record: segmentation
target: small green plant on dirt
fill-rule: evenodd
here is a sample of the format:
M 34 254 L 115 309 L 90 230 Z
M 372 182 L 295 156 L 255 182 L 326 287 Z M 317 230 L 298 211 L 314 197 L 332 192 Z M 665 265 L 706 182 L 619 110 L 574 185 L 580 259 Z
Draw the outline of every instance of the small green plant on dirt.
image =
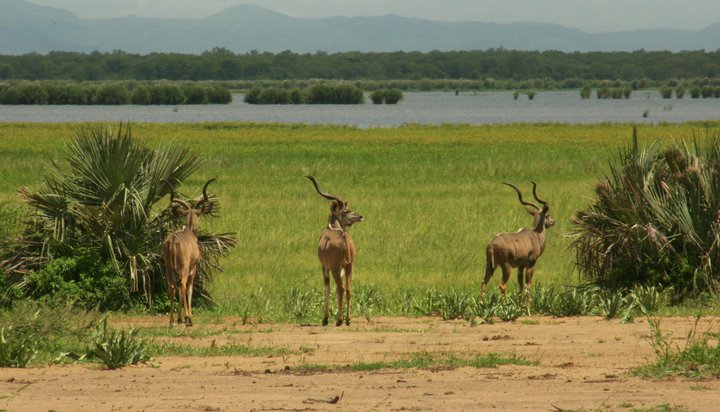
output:
M 615 291 L 604 289 L 600 291 L 597 301 L 597 307 L 599 314 L 608 320 L 613 319 L 619 316 L 622 310 L 628 306 L 627 299 L 622 291 Z
M 683 376 L 693 378 L 720 378 L 720 346 L 718 342 L 720 333 L 711 331 L 699 332 L 697 327 L 702 316 L 698 314 L 695 319 L 695 323 L 687 335 L 684 347 L 673 347 L 668 338 L 664 336 L 660 326 L 660 320 L 653 318 L 649 319 L 652 339 L 650 343 L 656 355 L 656 363 L 639 367 L 632 370 L 634 375 L 646 378 L 662 378 L 670 376 Z
M 358 313 L 365 317 L 366 321 L 369 323 L 374 315 L 378 310 L 382 301 L 382 297 L 379 289 L 373 286 L 366 287 L 361 287 L 356 289 L 353 294 L 352 300 L 356 313 Z
M 108 315 L 104 315 L 100 320 L 97 325 L 92 337 L 92 341 L 83 357 L 90 360 L 97 360 L 103 363 L 110 369 L 115 369 L 129 365 L 135 365 L 139 363 L 145 363 L 150 360 L 147 350 L 147 341 L 138 337 L 138 329 L 134 328 L 118 332 L 107 325 Z
M 498 294 L 494 293 L 489 293 L 479 300 L 477 302 L 472 312 L 471 324 L 475 323 L 475 318 L 479 316 L 483 323 L 490 324 L 494 322 L 493 318 L 496 316 L 496 312 L 500 304 L 500 298 Z
M 13 327 L 3 328 L 0 329 L 0 367 L 11 367 L 22 368 L 26 367 L 35 356 L 37 352 L 37 342 L 33 334 L 24 334 L 14 333 Z
M 527 314 L 527 308 L 523 302 L 522 296 L 513 294 L 508 298 L 506 302 L 503 302 L 499 305 L 497 307 L 495 311 L 496 316 L 505 322 L 513 321 L 517 319 L 521 316 Z
M 293 286 L 287 291 L 283 301 L 285 308 L 285 312 L 289 314 L 294 320 L 302 320 L 319 312 L 319 302 L 321 301 L 317 295 L 311 290 L 305 290 Z

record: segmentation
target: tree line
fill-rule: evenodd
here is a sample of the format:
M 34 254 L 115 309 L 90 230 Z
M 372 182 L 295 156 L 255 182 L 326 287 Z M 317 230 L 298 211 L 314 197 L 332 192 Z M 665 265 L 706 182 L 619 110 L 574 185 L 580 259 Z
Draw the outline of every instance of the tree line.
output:
M 411 80 L 430 79 L 512 80 L 548 79 L 557 82 L 567 80 L 583 82 L 604 79 L 620 80 L 647 79 L 651 81 L 666 81 L 671 79 L 712 78 L 720 76 L 720 51 L 685 51 L 676 53 L 667 51 L 596 52 L 524 51 L 500 49 L 479 51 L 383 52 L 298 53 L 287 51 L 276 53 L 254 51 L 239 55 L 223 48 L 215 48 L 200 54 L 154 53 L 142 55 L 117 51 L 105 53 L 52 52 L 45 54 L 32 53 L 18 56 L 0 55 L 0 80 L 69 80 L 82 81 L 105 80 L 202 80 L 321 79 L 370 80 L 407 79 Z

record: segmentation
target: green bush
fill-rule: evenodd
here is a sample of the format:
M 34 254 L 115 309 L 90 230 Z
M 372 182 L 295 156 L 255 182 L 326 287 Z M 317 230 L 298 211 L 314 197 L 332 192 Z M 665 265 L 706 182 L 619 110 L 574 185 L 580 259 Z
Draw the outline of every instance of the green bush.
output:
M 296 88 L 292 88 L 294 89 L 291 89 L 289 95 L 289 99 L 290 103 L 295 104 L 300 104 L 304 103 L 304 98 L 302 93 L 300 89 Z
M 306 103 L 311 104 L 360 104 L 364 102 L 364 95 L 362 90 L 353 85 L 342 84 L 336 85 L 317 84 L 309 88 L 307 91 L 305 99 Z
M 144 363 L 150 360 L 150 356 L 147 353 L 147 340 L 138 338 L 138 329 L 134 328 L 127 330 L 123 330 L 119 333 L 115 330 L 108 328 L 107 321 L 107 314 L 100 319 L 92 337 L 92 342 L 86 351 L 84 358 L 91 360 L 97 360 L 103 363 L 110 369 L 116 369 L 128 365 L 135 365 L 139 363 Z
M 25 82 L 12 85 L 4 90 L 0 94 L 0 104 L 17 105 L 41 105 L 48 104 L 49 100 L 49 97 L 46 90 L 40 83 L 34 82 Z
M 375 90 L 370 94 L 370 98 L 374 105 L 375 104 L 382 104 L 385 98 L 385 91 L 383 90 Z
M 114 83 L 100 85 L 94 96 L 94 103 L 100 105 L 123 105 L 128 103 L 129 99 L 127 89 L 122 85 Z
M 186 98 L 185 104 L 207 104 L 208 102 L 207 88 L 203 86 L 194 83 L 190 83 L 182 86 L 182 91 Z
M 85 249 L 81 249 L 73 256 L 55 258 L 40 270 L 30 272 L 27 278 L 27 290 L 30 297 L 46 300 L 61 304 L 71 302 L 80 307 L 91 309 L 97 307 L 101 310 L 115 310 L 128 308 L 133 304 L 129 294 L 129 282 L 127 278 L 118 273 L 112 263 L 103 259 L 99 253 Z
M 214 104 L 227 104 L 232 102 L 232 95 L 228 89 L 217 85 L 212 85 L 207 88 L 207 103 Z
M 691 98 L 695 99 L 700 97 L 701 93 L 701 88 L 697 86 L 693 86 L 690 90 Z
M 390 104 L 396 104 L 404 98 L 403 92 L 399 89 L 379 89 L 374 91 L 370 95 L 371 101 L 375 104 L 379 104 L 383 103 Z
M 386 104 L 397 104 L 397 103 L 404 98 L 402 91 L 398 89 L 387 89 L 389 90 L 385 90 L 384 96 L 384 100 Z
M 260 104 L 259 101 L 259 97 L 261 92 L 261 88 L 254 88 L 245 93 L 243 99 L 245 103 L 252 104 Z
M 88 104 L 86 91 L 80 85 L 73 83 L 63 83 L 49 82 L 44 86 L 48 94 L 48 104 L 55 105 L 81 105 Z
M 675 89 L 675 94 L 678 99 L 680 99 L 684 98 L 686 92 L 686 88 L 682 85 L 678 85 Z
M 35 337 L 31 334 L 25 334 L 25 335 L 14 333 L 12 326 L 8 328 L 2 327 L 0 330 L 0 367 L 12 367 L 23 368 L 27 366 L 37 353 L 37 342 Z
M 582 88 L 580 92 L 581 99 L 585 100 L 590 98 L 591 96 L 591 88 L 587 86 L 586 86 Z
M 172 84 L 158 84 L 149 86 L 149 98 L 150 104 L 157 105 L 179 105 L 185 103 L 185 97 L 179 86 Z
M 576 257 L 576 265 L 587 279 L 617 288 L 627 288 L 636 285 L 659 285 L 672 288 L 679 298 L 695 292 L 720 290 L 720 277 L 716 269 L 720 263 L 720 228 L 715 220 L 720 214 L 720 138 L 716 135 L 708 137 L 704 149 L 699 143 L 689 144 L 682 142 L 661 150 L 658 142 L 642 150 L 638 148 L 635 135 L 633 148 L 622 152 L 611 164 L 607 177 L 595 185 L 595 198 L 586 209 L 578 211 L 572 220 L 576 237 L 572 244 Z
M 151 104 L 150 89 L 146 86 L 140 86 L 133 91 L 130 98 L 131 103 L 135 105 L 147 105 Z
M 21 351 L 25 353 L 23 357 L 27 360 L 34 351 L 36 355 L 29 361 L 39 363 L 47 363 L 57 359 L 59 355 L 69 352 L 83 352 L 90 336 L 91 326 L 98 320 L 98 313 L 94 311 L 86 311 L 70 306 L 47 305 L 30 299 L 15 301 L 12 306 L 0 311 L 0 323 L 4 328 L 6 344 L 15 351 Z M 18 352 L 10 358 L 19 359 Z

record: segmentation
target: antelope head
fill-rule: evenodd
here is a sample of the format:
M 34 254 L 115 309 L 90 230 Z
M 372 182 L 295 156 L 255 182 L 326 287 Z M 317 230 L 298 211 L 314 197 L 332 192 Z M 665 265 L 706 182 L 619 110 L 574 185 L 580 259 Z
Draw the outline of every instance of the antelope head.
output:
M 536 227 L 540 222 L 541 217 L 545 216 L 543 222 L 545 228 L 553 226 L 555 222 L 552 218 L 549 211 L 549 203 L 538 198 L 536 194 L 536 184 L 533 180 L 533 195 L 536 201 L 542 204 L 543 208 L 533 203 L 524 201 L 520 190 L 515 186 L 506 182 L 502 183 L 513 188 L 517 192 L 520 203 L 526 207 L 525 209 L 527 213 L 533 217 L 533 227 Z
M 554 219 L 550 216 L 549 205 L 546 201 L 544 201 L 537 197 L 536 190 L 536 183 L 532 180 L 533 190 L 533 195 L 536 201 L 543 205 L 541 213 L 544 217 L 544 224 L 545 228 L 552 227 L 555 223 Z M 537 221 L 536 224 L 537 226 Z
M 195 207 L 192 207 L 189 202 L 182 199 L 176 199 L 172 186 L 168 183 L 170 190 L 170 208 L 174 210 L 178 214 L 186 216 L 186 223 L 185 228 L 197 234 L 198 224 L 198 217 L 202 215 L 212 213 L 213 207 L 213 202 L 210 201 L 207 192 L 207 188 L 215 179 L 213 178 L 206 182 L 202 190 L 202 194 L 195 203 Z
M 329 223 L 331 227 L 334 227 L 336 222 L 338 223 L 343 231 L 357 222 L 362 222 L 364 217 L 348 209 L 348 202 L 344 201 L 339 197 L 322 191 L 313 176 L 307 175 L 306 177 L 312 182 L 317 192 L 323 197 L 332 201 L 330 208 L 331 214 L 330 213 Z

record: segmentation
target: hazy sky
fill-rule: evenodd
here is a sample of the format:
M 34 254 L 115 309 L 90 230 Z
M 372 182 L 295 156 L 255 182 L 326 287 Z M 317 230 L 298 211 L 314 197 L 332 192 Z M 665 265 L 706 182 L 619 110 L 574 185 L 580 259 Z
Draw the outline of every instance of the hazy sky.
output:
M 432 20 L 455 21 L 476 21 L 501 23 L 518 22 L 536 22 L 555 23 L 591 32 L 628 30 L 646 28 L 662 28 L 696 30 L 701 29 L 720 20 L 720 0 L 714 0 L 386 0 L 27 0 L 32 3 L 67 9 L 82 17 L 116 17 L 130 15 L 145 17 L 202 18 L 237 4 L 252 4 L 278 11 L 291 16 L 309 18 L 335 16 L 369 16 L 392 14 Z

